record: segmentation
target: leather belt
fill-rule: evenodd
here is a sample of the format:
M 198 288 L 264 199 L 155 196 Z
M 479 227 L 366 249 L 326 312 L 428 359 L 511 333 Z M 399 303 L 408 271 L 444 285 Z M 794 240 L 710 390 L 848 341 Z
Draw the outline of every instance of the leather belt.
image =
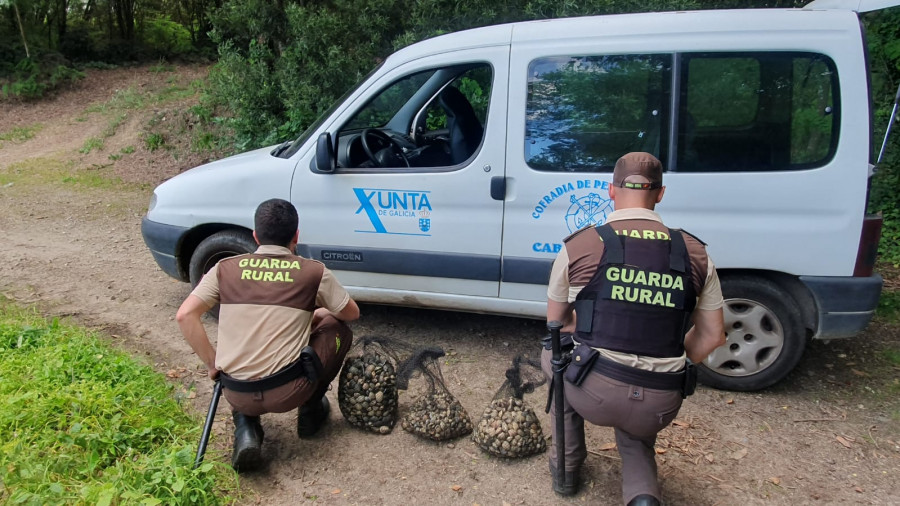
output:
M 277 372 L 259 379 L 249 380 L 236 379 L 225 373 L 220 371 L 220 378 L 224 387 L 235 392 L 251 393 L 269 390 L 281 386 L 301 377 L 306 377 L 310 383 L 315 383 L 321 375 L 322 365 L 319 358 L 311 346 L 307 346 L 302 349 L 298 359 Z
M 674 390 L 683 391 L 688 367 L 678 372 L 658 372 L 639 369 L 612 361 L 598 355 L 593 365 L 593 370 L 607 377 L 633 385 L 648 388 L 662 390 Z

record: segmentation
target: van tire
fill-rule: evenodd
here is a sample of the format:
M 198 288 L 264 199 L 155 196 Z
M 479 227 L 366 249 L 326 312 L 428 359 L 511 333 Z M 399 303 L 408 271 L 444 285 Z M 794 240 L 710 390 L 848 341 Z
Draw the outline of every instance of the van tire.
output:
M 800 307 L 788 293 L 773 282 L 763 278 L 747 276 L 724 276 L 721 281 L 723 296 L 725 300 L 724 312 L 726 339 L 726 344 L 714 351 L 698 368 L 699 382 L 718 389 L 741 391 L 753 391 L 769 387 L 784 378 L 799 362 L 806 345 L 806 335 L 802 324 Z
M 189 278 L 192 287 L 196 287 L 204 275 L 219 261 L 225 258 L 241 254 L 251 253 L 256 250 L 257 245 L 251 233 L 243 230 L 224 230 L 211 235 L 202 241 L 193 252 L 189 265 Z M 217 305 L 208 311 L 211 316 L 218 318 L 219 307 Z

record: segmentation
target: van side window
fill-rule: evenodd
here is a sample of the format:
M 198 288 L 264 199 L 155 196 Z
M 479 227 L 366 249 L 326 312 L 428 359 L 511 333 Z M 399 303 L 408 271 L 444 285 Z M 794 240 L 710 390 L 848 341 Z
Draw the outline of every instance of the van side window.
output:
M 491 69 L 485 65 L 468 71 L 448 84 L 458 89 L 468 101 L 472 107 L 476 117 L 482 125 L 486 124 L 491 85 Z M 447 111 L 441 105 L 440 100 L 435 100 L 430 103 L 425 112 L 426 120 L 424 125 L 420 125 L 416 134 L 423 134 L 427 132 L 436 132 L 448 127 Z
M 765 171 L 796 170 L 821 166 L 832 157 L 837 145 L 839 112 L 837 103 L 838 81 L 834 64 L 827 56 L 808 53 L 706 53 L 683 54 L 677 141 L 677 172 Z
M 351 130 L 357 130 L 367 128 L 377 128 L 385 126 L 408 100 L 422 87 L 435 72 L 431 70 L 410 75 L 399 80 L 382 92 L 357 113 L 357 115 L 343 128 Z
M 404 76 L 386 86 L 341 127 L 337 134 L 336 156 L 338 169 L 362 169 L 369 172 L 385 169 L 428 168 L 458 168 L 477 152 L 483 141 L 492 87 L 493 69 L 488 63 L 473 62 L 422 71 Z
M 529 64 L 526 115 L 525 161 L 534 169 L 548 171 L 611 172 L 617 159 L 628 151 L 646 151 L 664 159 L 667 142 L 668 111 L 672 55 L 605 55 L 601 56 L 563 56 L 536 59 Z

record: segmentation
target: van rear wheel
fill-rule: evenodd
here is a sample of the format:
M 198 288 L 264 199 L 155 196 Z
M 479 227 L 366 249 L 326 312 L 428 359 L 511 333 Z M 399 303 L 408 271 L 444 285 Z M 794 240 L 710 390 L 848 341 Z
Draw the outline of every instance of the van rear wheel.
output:
M 189 276 L 192 287 L 196 287 L 204 275 L 220 260 L 237 255 L 251 253 L 256 250 L 257 245 L 251 233 L 243 230 L 224 230 L 216 233 L 208 237 L 201 242 L 192 254 L 189 266 Z M 210 315 L 217 318 L 219 308 L 216 306 L 209 311 Z
M 723 309 L 726 335 L 726 344 L 714 350 L 698 369 L 699 380 L 706 385 L 725 390 L 750 391 L 762 389 L 772 385 L 784 378 L 798 363 L 805 348 L 806 336 L 800 317 L 800 308 L 794 299 L 777 285 L 767 279 L 745 276 L 728 276 L 721 279 L 725 304 Z

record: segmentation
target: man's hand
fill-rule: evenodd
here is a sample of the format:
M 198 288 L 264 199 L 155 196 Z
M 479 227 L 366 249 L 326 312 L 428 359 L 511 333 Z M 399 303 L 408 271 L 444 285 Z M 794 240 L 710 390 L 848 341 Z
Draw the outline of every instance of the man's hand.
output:
M 218 379 L 220 372 L 218 369 L 212 368 L 214 369 L 208 369 L 208 375 L 210 379 L 214 381 Z
M 684 345 L 687 356 L 693 363 L 697 364 L 705 360 L 710 353 L 720 346 L 725 345 L 724 322 L 723 312 L 721 308 L 716 310 L 696 310 L 692 316 L 694 325 L 685 337 Z
M 312 326 L 314 327 L 319 324 L 320 321 L 325 317 L 331 315 L 331 312 L 326 309 L 326 308 L 320 307 L 315 309 L 312 320 Z
M 333 313 L 327 309 L 321 307 L 316 309 L 313 314 L 312 325 L 315 326 L 326 316 L 332 316 L 342 321 L 346 322 L 355 320 L 360 317 L 360 311 L 358 306 L 353 299 L 350 299 L 341 311 L 337 313 Z
M 194 295 L 189 295 L 177 311 L 176 320 L 187 342 L 202 361 L 206 364 L 210 378 L 215 379 L 218 375 L 215 365 L 216 351 L 211 345 L 201 321 L 202 315 L 211 308 L 201 299 Z

